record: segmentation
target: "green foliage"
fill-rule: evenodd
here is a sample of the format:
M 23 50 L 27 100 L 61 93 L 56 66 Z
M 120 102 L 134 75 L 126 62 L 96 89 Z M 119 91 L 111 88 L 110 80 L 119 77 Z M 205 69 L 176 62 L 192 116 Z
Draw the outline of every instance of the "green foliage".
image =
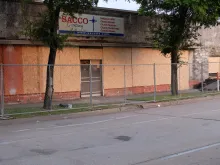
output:
M 60 49 L 64 48 L 64 44 L 68 37 L 68 35 L 60 35 L 58 32 L 58 26 L 60 10 L 67 14 L 74 16 L 74 13 L 81 13 L 86 10 L 92 7 L 92 5 L 93 5 L 91 0 L 44 0 L 43 3 L 47 9 L 40 13 L 40 10 L 38 16 L 38 17 L 34 19 L 29 16 L 25 16 L 25 12 L 26 4 L 32 1 L 30 0 L 23 0 L 23 12 L 25 17 L 24 18 L 24 27 L 23 34 L 28 37 L 32 40 L 36 40 L 41 41 L 45 44 L 51 48 Z
M 156 30 L 153 30 L 154 34 L 153 40 L 158 48 L 160 48 L 161 52 L 165 55 L 172 53 L 173 49 L 178 51 L 182 49 L 186 49 L 194 45 L 195 41 L 199 35 L 198 30 L 202 27 L 209 28 L 207 27 L 213 26 L 217 24 L 217 20 L 219 16 L 220 10 L 220 1 L 216 0 L 136 0 L 141 6 L 139 10 L 140 13 L 146 15 L 157 15 L 162 18 L 162 22 L 157 26 Z

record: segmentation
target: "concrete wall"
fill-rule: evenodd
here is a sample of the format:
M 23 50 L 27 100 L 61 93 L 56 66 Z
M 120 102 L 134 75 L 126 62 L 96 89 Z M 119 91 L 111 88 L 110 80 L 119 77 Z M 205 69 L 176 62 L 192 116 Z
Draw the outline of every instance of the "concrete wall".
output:
M 208 28 L 203 28 L 199 30 L 200 35 L 201 35 L 196 42 L 198 46 L 196 47 L 195 48 L 193 59 L 193 79 L 197 80 L 201 80 L 201 63 L 203 63 L 203 75 L 204 79 L 208 78 L 209 68 L 210 64 L 209 63 L 209 57 L 220 57 L 220 26 L 214 26 L 216 27 Z M 218 62 L 218 60 L 219 59 L 215 58 L 211 61 L 214 62 Z
M 152 44 L 150 40 L 151 33 L 149 27 L 154 25 L 160 20 L 153 18 L 149 17 L 139 16 L 137 12 L 119 10 L 99 8 L 95 8 L 91 10 L 84 13 L 86 14 L 90 14 L 107 16 L 120 17 L 124 17 L 125 37 L 90 37 L 92 36 L 86 37 L 74 37 L 70 38 L 71 42 L 77 45 L 81 44 L 88 45 L 93 45 L 108 44 L 117 43 L 126 44 L 124 43 L 131 44 L 143 44 L 146 46 L 151 46 Z M 0 1 L 0 39 L 1 43 L 6 44 L 11 42 L 19 44 L 26 43 L 25 37 L 21 35 L 21 30 L 22 32 L 24 26 L 22 18 L 21 5 L 19 2 L 13 1 Z M 25 6 L 25 12 L 26 16 L 31 17 L 28 19 L 37 19 L 38 13 L 47 9 L 41 3 L 33 3 Z

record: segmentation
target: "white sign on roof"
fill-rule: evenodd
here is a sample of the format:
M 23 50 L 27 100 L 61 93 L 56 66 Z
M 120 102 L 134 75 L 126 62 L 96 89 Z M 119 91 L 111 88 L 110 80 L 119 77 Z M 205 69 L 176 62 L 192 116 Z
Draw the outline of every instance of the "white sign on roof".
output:
M 100 36 L 124 36 L 124 19 L 119 17 L 112 17 L 95 15 L 83 14 L 76 14 L 72 17 L 61 12 L 60 14 L 59 23 L 59 33 L 64 34 L 69 34 L 67 33 L 79 35 Z

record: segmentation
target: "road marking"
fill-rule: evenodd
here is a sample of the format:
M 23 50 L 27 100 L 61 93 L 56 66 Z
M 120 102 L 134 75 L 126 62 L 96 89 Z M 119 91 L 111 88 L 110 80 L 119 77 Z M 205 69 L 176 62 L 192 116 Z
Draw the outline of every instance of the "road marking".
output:
M 153 120 L 149 120 L 145 121 L 132 123 L 126 124 L 120 126 L 112 127 L 115 128 L 121 127 L 134 125 L 139 124 L 149 123 L 158 121 L 165 120 L 172 118 L 178 118 L 176 117 L 171 117 L 167 118 L 161 118 Z M 21 140 L 10 141 L 0 142 L 0 145 L 6 145 L 10 144 L 24 141 L 29 140 L 36 139 L 37 137 L 32 137 L 34 138 L 19 139 Z M 47 138 L 53 136 L 53 137 L 58 136 L 66 136 L 71 135 L 77 133 L 75 132 L 70 132 L 68 133 L 52 134 L 49 136 L 39 137 L 37 138 Z M 114 119 L 107 119 L 109 120 L 104 120 L 95 122 L 95 123 L 100 122 L 98 123 L 105 122 L 112 120 L 116 120 Z M 98 129 L 89 129 L 91 130 L 86 130 L 87 132 L 89 131 L 93 131 Z M 98 128 L 100 130 L 107 129 L 109 128 Z M 76 126 L 78 125 L 73 125 L 70 127 Z M 91 123 L 87 123 L 88 124 L 93 124 Z M 86 123 L 82 123 L 85 125 Z M 60 125 L 59 127 L 61 127 Z M 127 117 L 128 119 L 128 116 Z
M 145 164 L 150 162 L 159 161 L 164 160 L 162 161 L 166 160 L 181 156 L 197 152 L 207 149 L 214 147 L 216 147 L 220 145 L 220 142 L 215 143 L 204 146 L 200 147 L 191 149 L 176 153 L 168 155 L 157 157 L 152 159 L 144 160 L 146 161 L 137 162 L 131 165 L 138 165 Z
M 118 120 L 125 119 L 137 116 L 140 116 L 138 115 L 128 115 L 130 116 L 125 116 L 113 118 L 104 120 L 100 120 L 98 121 L 85 123 L 75 124 L 71 124 L 60 126 L 56 126 L 44 127 L 36 128 L 36 130 L 40 130 L 51 129 L 61 128 L 70 127 L 82 126 L 87 125 L 91 125 L 96 124 L 103 123 L 115 120 Z M 14 133 L 19 132 L 29 131 L 32 129 L 22 129 L 20 130 L 10 131 Z
M 10 131 L 14 133 L 21 132 L 30 131 L 32 129 L 22 129 L 20 130 Z
M 200 114 L 208 113 L 212 112 L 216 112 L 220 111 L 220 109 L 216 109 L 214 110 L 206 111 L 195 113 L 183 115 L 180 117 L 190 116 Z
M 178 118 L 180 117 L 169 117 L 167 118 L 162 118 L 153 120 L 143 121 L 132 123 L 132 125 L 136 125 L 141 124 L 154 122 L 159 121 L 171 119 Z
M 139 116 L 141 115 L 131 115 L 129 116 L 117 117 L 116 120 L 124 119 L 134 117 Z
M 71 124 L 60 126 L 52 126 L 48 127 L 36 128 L 36 130 L 40 130 L 53 129 L 59 128 L 72 127 L 88 125 L 98 124 L 99 123 L 103 123 L 115 120 L 119 120 L 129 118 L 139 116 L 144 114 L 139 114 L 137 115 L 132 115 L 119 117 L 111 119 L 103 120 L 92 122 L 76 124 Z M 188 114 L 179 116 L 166 118 L 161 119 L 159 120 L 164 120 L 180 117 L 185 117 L 194 115 L 207 113 L 216 112 L 220 111 L 220 109 L 216 109 L 214 110 L 206 111 L 195 113 Z M 19 132 L 31 131 L 31 129 L 24 129 L 22 130 L 10 131 L 14 133 Z M 153 122 L 156 120 L 148 121 L 143 121 L 135 123 L 133 124 L 139 124 L 151 122 Z M 153 115 L 159 115 L 157 114 L 150 114 Z M 157 119 L 156 121 L 158 121 Z
M 56 129 L 57 128 L 74 127 L 78 126 L 91 125 L 99 123 L 103 123 L 116 120 L 119 120 L 132 117 L 138 116 L 140 115 L 129 115 L 131 116 L 127 116 L 115 118 L 105 120 L 95 121 L 97 122 L 92 122 L 77 124 L 73 124 L 61 126 L 51 127 L 36 128 L 36 130 L 37 130 Z M 180 116 L 171 117 L 155 119 L 156 120 L 148 120 L 137 122 L 126 124 L 119 126 L 113 128 L 115 128 L 124 126 L 135 125 L 147 123 L 150 123 L 165 120 L 174 119 L 192 115 L 199 114 L 207 113 L 220 111 L 220 109 L 216 110 L 211 110 L 207 112 L 208 111 L 205 111 L 197 113 L 193 113 Z M 36 139 L 34 138 L 26 138 L 28 139 L 23 139 L 15 141 L 1 142 L 0 141 L 0 145 L 2 145 L 14 143 L 27 140 Z M 17 132 L 31 131 L 31 129 L 25 129 L 23 130 L 17 130 Z M 56 134 L 53 136 L 64 136 L 65 134 Z M 67 134 L 65 135 L 70 135 L 74 133 L 65 133 Z M 104 128 L 98 128 L 101 129 L 106 129 Z M 41 137 L 44 138 L 46 137 Z M 94 130 L 93 128 L 92 130 Z
M 207 149 L 218 146 L 220 145 L 220 142 L 212 144 L 197 148 L 192 149 L 177 153 L 166 156 L 161 159 L 163 160 L 172 159 L 173 158 L 189 154 L 196 152 L 197 152 Z

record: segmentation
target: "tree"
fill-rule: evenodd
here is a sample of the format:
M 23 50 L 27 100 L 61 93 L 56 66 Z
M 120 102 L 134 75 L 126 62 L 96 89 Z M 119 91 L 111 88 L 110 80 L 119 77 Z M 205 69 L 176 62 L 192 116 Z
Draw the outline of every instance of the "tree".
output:
M 54 85 L 53 87 L 54 77 L 54 65 L 55 63 L 57 50 L 61 49 L 66 45 L 64 44 L 68 37 L 68 35 L 61 35 L 58 33 L 59 27 L 59 21 L 60 11 L 61 11 L 74 17 L 74 13 L 81 13 L 86 10 L 91 8 L 94 4 L 92 3 L 98 1 L 84 0 L 45 0 L 41 3 L 43 3 L 47 9 L 40 13 L 38 18 L 34 20 L 30 20 L 29 18 L 23 20 L 25 21 L 24 34 L 30 38 L 30 39 L 35 40 L 41 41 L 50 48 L 49 53 L 49 54 L 47 70 L 46 83 L 45 95 L 43 108 L 48 110 L 52 109 L 52 99 L 54 91 Z M 31 1 L 32 0 L 25 0 L 22 2 L 27 2 L 27 3 L 23 3 L 24 6 Z M 21 9 L 25 10 L 25 6 Z
M 171 91 L 172 95 L 178 95 L 178 84 L 177 77 L 178 63 L 180 62 L 181 50 L 184 50 L 194 45 L 195 41 L 199 35 L 198 30 L 202 27 L 208 28 L 217 24 L 217 20 L 219 16 L 220 6 L 220 0 L 136 0 L 141 6 L 139 10 L 140 14 L 149 15 L 147 16 L 156 15 L 163 20 L 157 27 L 152 30 L 153 34 L 153 40 L 156 47 L 160 49 L 161 53 L 165 56 L 171 55 Z

